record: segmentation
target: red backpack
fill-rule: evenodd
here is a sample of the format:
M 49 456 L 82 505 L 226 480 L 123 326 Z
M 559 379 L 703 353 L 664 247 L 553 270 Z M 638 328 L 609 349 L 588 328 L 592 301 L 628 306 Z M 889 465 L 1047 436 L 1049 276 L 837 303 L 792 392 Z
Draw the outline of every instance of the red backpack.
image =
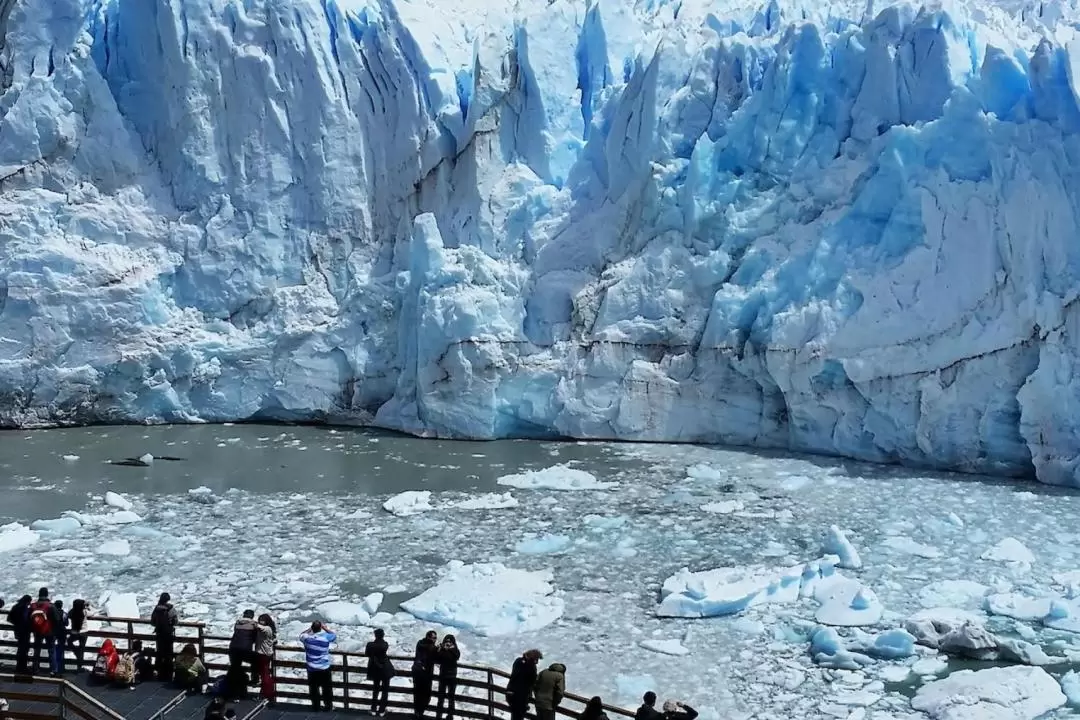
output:
M 47 600 L 41 600 L 32 605 L 29 619 L 31 628 L 34 633 L 39 636 L 50 636 L 52 632 L 51 613 L 52 615 L 52 604 Z

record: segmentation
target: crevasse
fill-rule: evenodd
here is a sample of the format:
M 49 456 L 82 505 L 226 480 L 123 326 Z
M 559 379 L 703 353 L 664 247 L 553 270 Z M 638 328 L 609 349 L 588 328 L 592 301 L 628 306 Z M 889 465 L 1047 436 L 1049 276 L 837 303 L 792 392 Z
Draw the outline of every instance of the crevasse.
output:
M 701 0 L 610 0 L 492 3 L 475 0 L 17 0 L 0 4 L 5 31 L 0 66 L 0 420 L 3 425 L 280 419 L 368 424 L 448 437 L 556 436 L 734 443 L 972 471 L 1036 476 L 1047 483 L 1080 485 L 1078 130 L 1075 11 L 1069 3 L 950 3 L 940 7 L 787 1 L 757 6 Z

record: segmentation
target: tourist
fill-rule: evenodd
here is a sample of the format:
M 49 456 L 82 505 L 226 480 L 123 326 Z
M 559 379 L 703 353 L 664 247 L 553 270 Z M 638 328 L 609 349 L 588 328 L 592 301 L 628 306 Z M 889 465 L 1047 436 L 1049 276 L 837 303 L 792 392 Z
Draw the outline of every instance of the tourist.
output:
M 276 698 L 276 690 L 273 669 L 273 664 L 277 635 L 276 625 L 272 617 L 265 613 L 260 615 L 257 621 L 256 631 L 257 635 L 255 651 L 256 655 L 256 665 L 259 677 L 261 698 L 273 704 Z
M 537 720 L 554 720 L 556 709 L 560 704 L 565 694 L 565 680 L 566 666 L 560 663 L 553 663 L 545 670 L 539 673 L 536 682 L 534 691 Z
M 603 702 L 600 696 L 594 696 L 588 702 L 579 717 L 579 720 L 608 720 L 608 717 L 604 711 Z
M 30 625 L 30 607 L 32 600 L 31 595 L 25 595 L 8 611 L 7 622 L 11 625 L 16 641 L 16 673 L 25 674 L 29 671 L 28 664 L 32 633 Z
M 694 720 L 699 715 L 697 711 L 684 703 L 672 700 L 666 700 L 663 705 L 663 715 L 666 720 Z
M 385 634 L 382 628 L 374 630 L 374 640 L 367 643 L 364 654 L 367 659 L 366 677 L 374 684 L 371 701 L 371 714 L 385 716 L 387 712 L 388 700 L 388 691 L 390 680 L 396 675 L 396 671 L 388 656 L 389 644 L 384 640 Z
M 437 661 L 439 665 L 439 679 L 438 700 L 436 714 L 436 720 L 442 717 L 444 698 L 447 703 L 446 720 L 452 720 L 456 708 L 455 697 L 457 684 L 458 664 L 461 654 L 454 636 L 447 634 L 437 648 Z
M 258 685 L 258 676 L 255 666 L 256 662 L 255 647 L 258 633 L 254 610 L 244 610 L 241 618 L 235 623 L 229 647 L 228 654 L 230 665 L 242 669 L 246 664 L 249 671 L 250 684 Z
M 158 679 L 163 682 L 168 682 L 172 679 L 175 630 L 178 620 L 178 615 L 172 603 L 170 594 L 166 592 L 160 595 L 158 602 L 151 614 L 151 624 L 154 629 L 156 651 L 156 671 Z
M 525 720 L 537 677 L 537 663 L 544 657 L 538 649 L 530 649 L 514 661 L 506 690 L 507 701 L 511 711 L 511 720 Z
M 320 696 L 326 710 L 332 710 L 332 684 L 330 647 L 337 639 L 337 635 L 318 621 L 314 621 L 309 630 L 301 634 L 300 640 L 304 647 L 308 678 L 309 694 L 312 706 L 316 710 L 320 710 Z
M 55 677 L 59 674 L 55 650 L 56 634 L 60 621 L 55 607 L 49 598 L 49 592 L 47 588 L 41 587 L 38 594 L 38 600 L 30 606 L 29 622 L 34 641 L 34 650 L 33 673 L 37 674 L 42 649 L 45 648 L 50 674 Z
M 191 694 L 201 694 L 209 679 L 207 670 L 199 658 L 194 644 L 187 642 L 175 658 L 173 676 L 175 686 Z
M 68 642 L 69 615 L 64 610 L 64 606 L 62 600 L 57 600 L 54 604 L 57 623 L 53 653 L 55 657 L 52 664 L 55 666 L 57 675 L 62 675 L 65 670 L 65 652 Z
M 643 703 L 639 708 L 635 714 L 635 720 L 661 720 L 663 714 L 655 708 L 657 697 L 653 691 L 647 691 L 643 697 Z
M 68 613 L 69 626 L 68 647 L 72 649 L 76 660 L 76 672 L 81 671 L 83 665 L 87 640 L 87 619 L 89 607 L 84 599 L 77 599 L 73 601 L 71 609 Z
M 435 670 L 434 668 L 437 658 L 437 633 L 429 630 L 422 639 L 417 642 L 412 670 L 413 684 L 413 696 L 414 714 L 417 719 L 422 718 L 430 703 Z

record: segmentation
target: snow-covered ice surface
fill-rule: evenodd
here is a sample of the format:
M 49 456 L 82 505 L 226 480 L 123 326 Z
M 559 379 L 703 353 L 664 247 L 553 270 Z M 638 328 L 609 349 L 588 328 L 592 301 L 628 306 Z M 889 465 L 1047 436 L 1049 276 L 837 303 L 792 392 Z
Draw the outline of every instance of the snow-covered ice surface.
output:
M 1080 306 L 1077 302 L 1080 122 L 1076 88 L 1074 2 L 951 1 L 943 8 L 857 1 L 569 0 L 512 3 L 475 0 L 21 0 L 7 18 L 0 119 L 0 423 L 207 421 L 260 418 L 368 423 L 441 437 L 551 436 L 726 442 L 997 473 L 1033 474 L 1050 483 L 1080 483 Z
M 1053 598 L 1067 605 L 1080 562 L 1080 495 L 1030 484 L 1035 496 L 1017 502 L 1017 485 L 959 476 L 925 477 L 905 470 L 818 458 L 786 458 L 686 446 L 550 443 L 471 444 L 452 460 L 460 477 L 483 476 L 474 491 L 435 489 L 429 498 L 436 510 L 400 518 L 381 509 L 402 486 L 389 485 L 383 493 L 350 492 L 345 484 L 315 492 L 302 472 L 346 463 L 346 451 L 333 449 L 347 431 L 297 429 L 273 444 L 294 448 L 266 459 L 267 448 L 231 442 L 237 490 L 214 477 L 210 493 L 187 492 L 207 480 L 196 465 L 187 486 L 173 484 L 165 491 L 144 468 L 124 468 L 133 480 L 116 490 L 134 504 L 131 511 L 115 509 L 102 499 L 109 486 L 74 482 L 66 491 L 39 491 L 42 520 L 57 512 L 50 498 L 83 497 L 77 514 L 87 521 L 65 533 L 36 532 L 35 545 L 4 552 L 0 594 L 9 597 L 46 584 L 64 599 L 133 592 L 144 615 L 159 592 L 171 591 L 183 615 L 208 621 L 216 632 L 227 632 L 238 613 L 252 604 L 275 613 L 289 634 L 317 615 L 335 618 L 344 647 L 359 647 L 375 624 L 386 628 L 398 652 L 406 653 L 429 627 L 459 635 L 469 660 L 506 667 L 521 649 L 534 646 L 571 668 L 570 689 L 632 707 L 646 688 L 687 700 L 711 720 L 734 718 L 836 718 L 864 707 L 867 720 L 923 717 L 909 706 L 920 675 L 942 679 L 952 667 L 930 648 L 919 646 L 915 655 L 887 661 L 869 656 L 908 653 L 908 637 L 898 632 L 910 616 L 974 618 L 993 633 L 1034 641 L 1055 658 L 1080 653 L 1080 634 L 1046 627 L 1039 617 L 1023 620 L 987 612 L 989 596 L 1003 610 L 1028 597 L 1047 614 Z M 694 573 L 723 567 L 785 569 L 818 558 L 833 524 L 858 551 L 863 568 L 835 570 L 874 592 L 884 610 L 880 620 L 865 628 L 832 627 L 820 640 L 835 639 L 860 670 L 835 670 L 816 664 L 809 651 L 821 603 L 812 596 L 749 605 L 736 615 L 705 620 L 657 617 L 661 584 L 685 566 Z M 569 458 L 600 481 L 618 483 L 619 491 L 514 490 L 517 507 L 465 510 L 454 505 L 495 491 L 497 477 L 566 463 Z M 487 562 L 535 575 L 513 587 L 496 573 L 447 588 L 446 564 L 456 559 L 464 576 Z M 1039 559 L 1026 568 L 981 557 L 988 549 L 1012 536 Z M 428 441 L 404 440 L 424 463 L 387 479 L 407 485 L 428 472 Z M 570 537 L 558 553 L 526 554 L 514 549 L 525 538 Z M 886 540 L 902 536 L 941 550 L 933 559 L 898 550 Z M 208 435 L 222 441 L 245 434 L 278 438 L 278 428 L 229 428 Z M 738 497 L 745 507 L 737 513 L 719 515 L 700 508 Z M 104 543 L 123 539 L 131 549 L 127 556 L 97 554 Z M 484 620 L 511 634 L 482 637 L 466 629 Z M 142 521 L 119 525 L 105 520 L 122 512 L 134 512 Z M 514 465 L 512 457 L 547 457 L 547 464 Z M 59 473 L 71 471 L 53 452 L 42 454 Z M 208 437 L 201 428 L 175 428 L 175 436 Z M 346 447 L 368 446 L 366 433 L 354 433 Z M 419 597 L 410 606 L 430 622 L 400 611 L 400 604 Z M 365 599 L 383 589 L 386 594 L 377 607 Z M 374 453 L 368 467 L 392 462 Z M 153 472 L 175 472 L 167 463 L 156 463 Z M 477 613 L 476 596 L 492 605 Z

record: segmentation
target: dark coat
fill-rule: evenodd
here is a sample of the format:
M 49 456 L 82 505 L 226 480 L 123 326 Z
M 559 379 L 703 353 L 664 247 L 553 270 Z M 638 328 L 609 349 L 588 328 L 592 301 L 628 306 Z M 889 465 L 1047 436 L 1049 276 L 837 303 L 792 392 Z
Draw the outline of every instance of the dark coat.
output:
M 175 635 L 175 627 L 178 622 L 178 615 L 174 607 L 171 603 L 157 604 L 151 614 L 151 623 L 154 628 L 155 634 L 161 637 L 168 637 Z
M 29 613 L 30 603 L 18 602 L 10 608 L 7 617 L 7 622 L 12 626 L 14 634 L 19 637 L 23 637 L 27 636 L 31 633 L 31 629 L 29 621 Z
M 549 668 L 539 673 L 535 685 L 534 693 L 536 707 L 551 710 L 559 706 L 565 694 L 565 678 L 566 666 L 560 663 L 553 663 Z
M 371 679 L 383 679 L 388 680 L 396 675 L 396 671 L 388 656 L 388 643 L 384 640 L 374 640 L 367 643 L 364 654 L 367 659 L 366 678 Z
M 417 642 L 413 667 L 414 678 L 417 675 L 434 676 L 434 667 L 437 661 L 437 645 L 426 637 Z
M 506 693 L 514 696 L 514 702 L 527 702 L 531 695 L 538 675 L 537 664 L 529 661 L 523 657 L 519 657 L 513 663 L 510 677 L 507 683 Z
M 235 651 L 253 651 L 256 643 L 258 633 L 256 620 L 252 618 L 241 618 L 235 623 L 232 637 L 230 643 L 229 649 Z
M 635 713 L 635 720 L 663 720 L 664 714 L 653 706 L 642 704 Z
M 437 661 L 439 665 L 439 675 L 440 679 L 456 679 L 458 672 L 458 665 L 461 655 L 460 650 L 456 645 L 451 648 L 440 645 L 437 651 Z

